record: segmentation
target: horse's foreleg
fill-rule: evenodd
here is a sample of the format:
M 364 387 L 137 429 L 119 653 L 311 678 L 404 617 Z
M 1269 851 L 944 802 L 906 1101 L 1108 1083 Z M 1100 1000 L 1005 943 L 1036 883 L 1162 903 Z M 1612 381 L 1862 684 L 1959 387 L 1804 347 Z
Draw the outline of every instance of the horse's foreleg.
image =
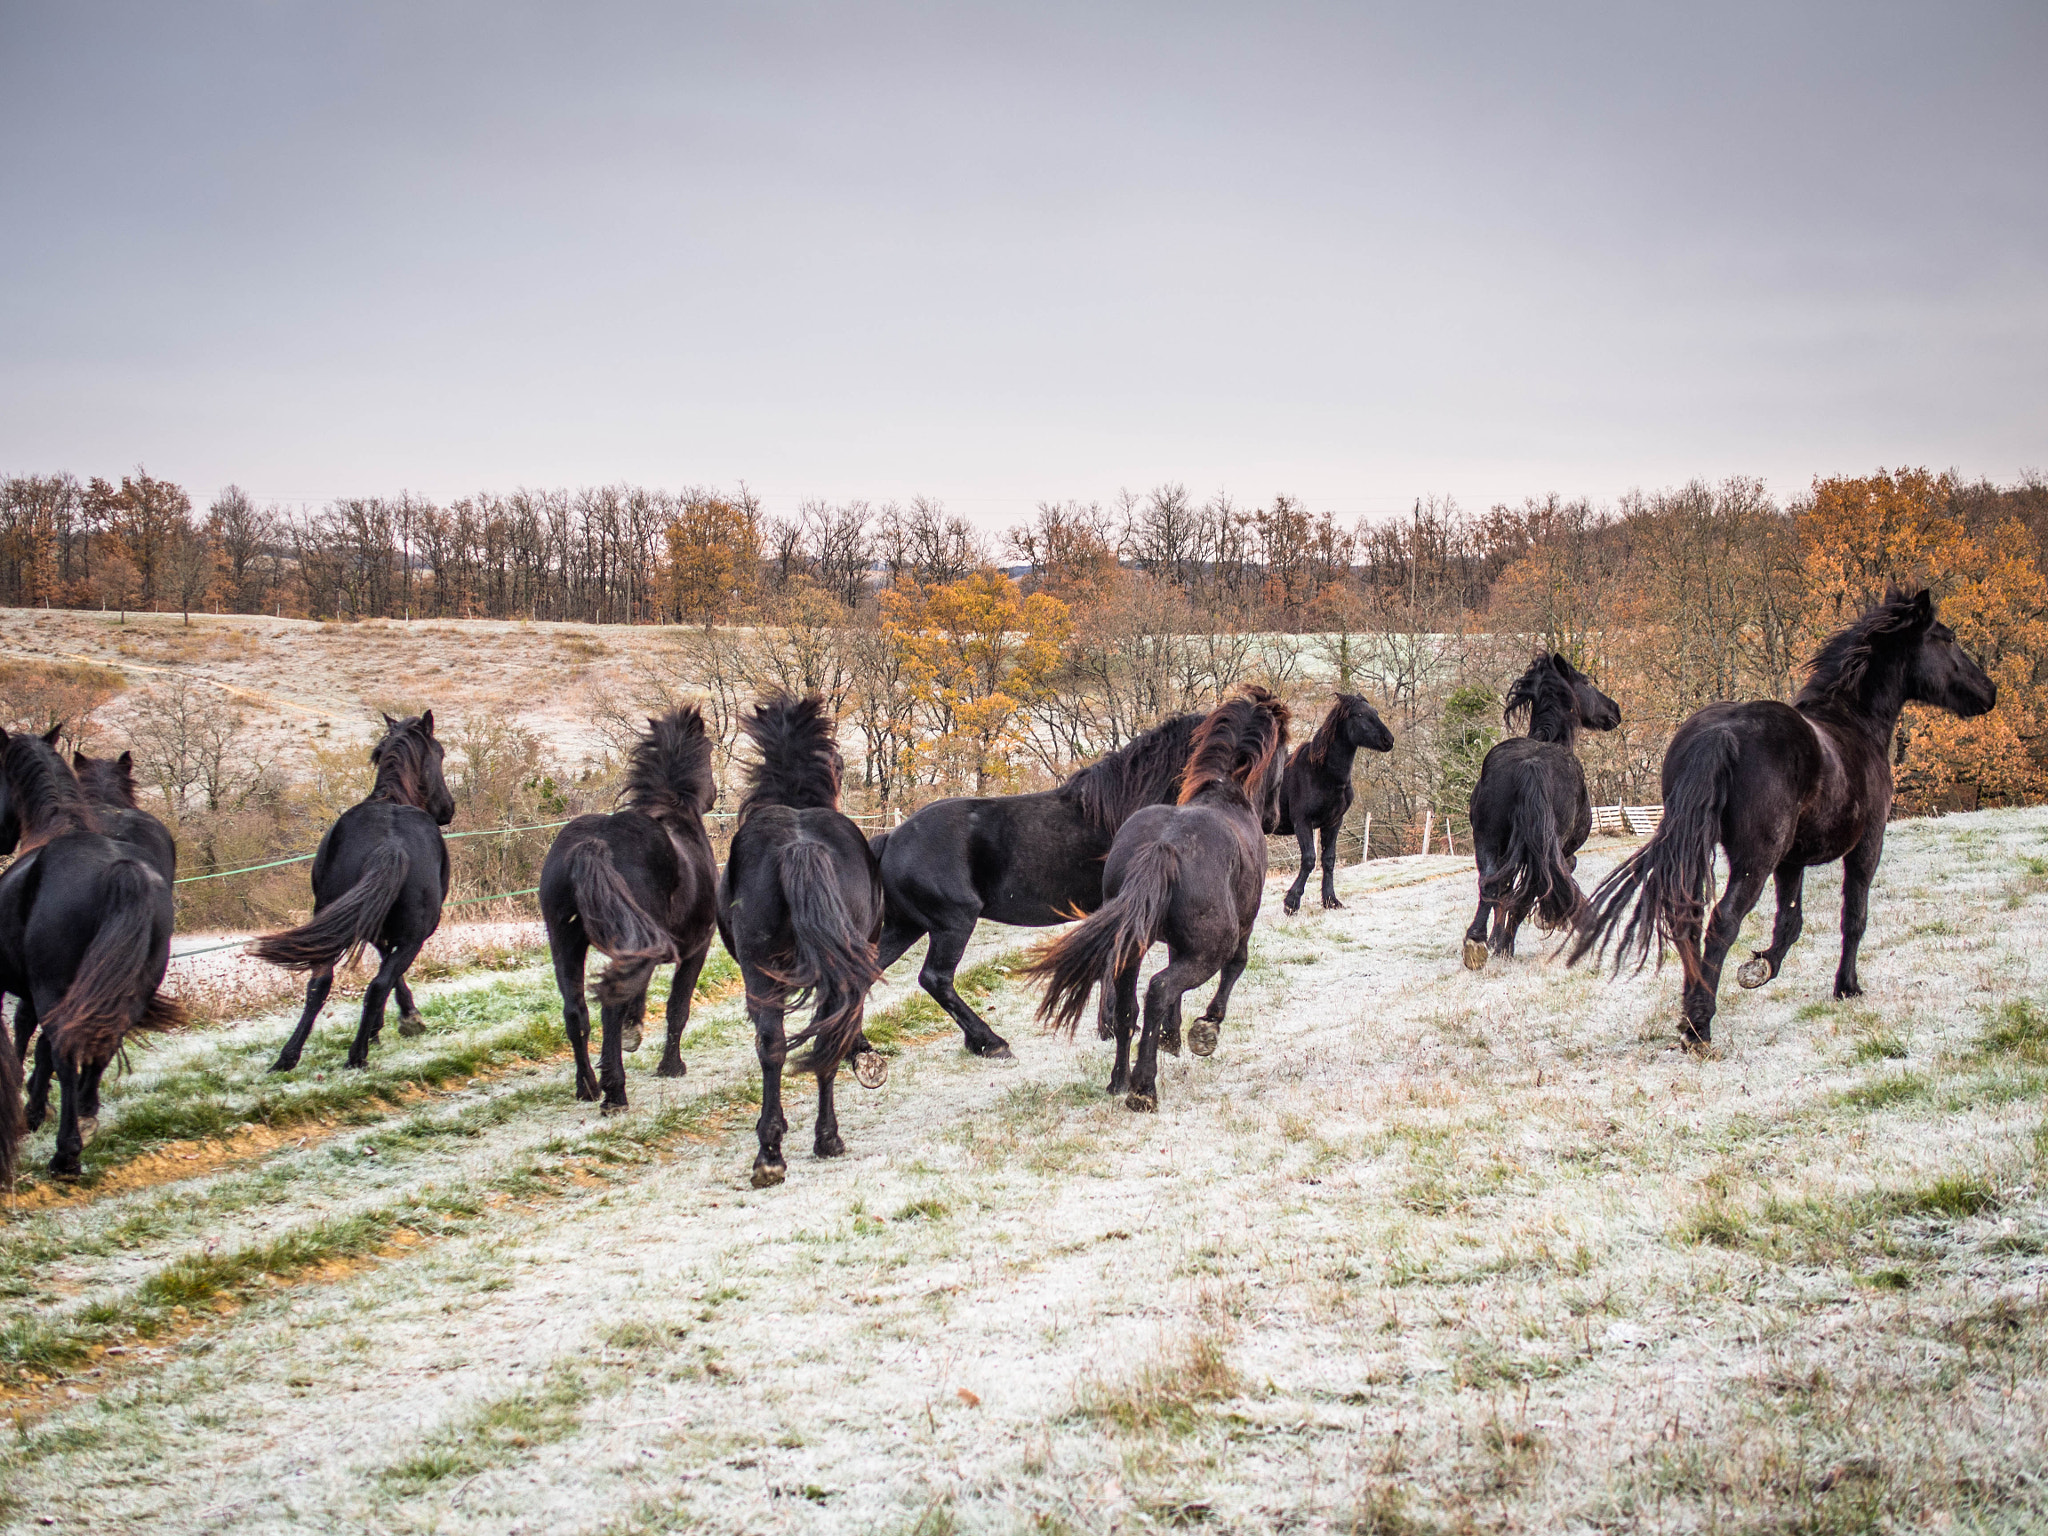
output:
M 1881 858 L 1885 824 L 1880 820 L 1861 843 L 1846 856 L 1844 861 L 1841 957 L 1834 988 L 1834 997 L 1841 998 L 1862 996 L 1857 970 L 1858 950 L 1867 925 L 1868 892 Z
M 1728 886 L 1710 915 L 1694 967 L 1689 968 L 1682 995 L 1681 1037 L 1685 1043 L 1703 1045 L 1711 1041 L 1711 1024 L 1717 1009 L 1718 986 L 1725 957 L 1740 932 L 1742 922 L 1761 896 L 1766 873 L 1762 868 L 1739 868 L 1732 870 Z
M 1789 862 L 1779 866 L 1775 873 L 1776 912 L 1771 943 L 1767 949 L 1754 952 L 1752 958 L 1738 968 L 1737 981 L 1745 989 L 1757 988 L 1776 978 L 1786 954 L 1803 929 L 1802 897 L 1805 866 Z
M 1283 911 L 1290 916 L 1298 912 L 1315 859 L 1314 839 L 1316 830 L 1311 826 L 1298 824 L 1295 831 L 1300 853 L 1297 875 L 1283 897 Z
M 79 1071 L 70 1061 L 59 1059 L 55 1068 L 60 1094 L 59 1124 L 54 1155 L 49 1166 L 53 1176 L 65 1179 L 76 1179 L 82 1172 L 81 1156 L 84 1142 L 79 1114 Z
M 597 1079 L 591 1065 L 588 1048 L 590 1024 L 585 978 L 588 945 L 578 925 L 550 933 L 554 973 L 562 1003 L 565 1034 L 574 1058 L 575 1096 L 580 1101 L 594 1101 L 600 1096 Z
M 602 1099 L 602 1112 L 607 1115 L 624 1111 L 628 1106 L 625 1085 L 624 1053 L 626 1032 L 645 1005 L 645 995 L 643 991 L 618 1003 L 600 1003 L 601 1043 L 598 1075 Z
M 959 996 L 955 984 L 955 974 L 973 931 L 973 921 L 964 928 L 934 928 L 930 933 L 927 953 L 919 978 L 921 986 L 952 1017 L 963 1033 L 967 1050 L 979 1056 L 1007 1060 L 1013 1055 L 1007 1043 Z
M 405 975 L 400 975 L 395 982 L 393 992 L 400 1009 L 398 1032 L 403 1038 L 415 1038 L 425 1033 L 427 1027 L 417 1008 L 412 992 Z
M 1188 1031 L 1188 1047 L 1195 1055 L 1207 1057 L 1213 1054 L 1219 1041 L 1220 1025 L 1224 1022 L 1232 992 L 1248 963 L 1249 930 L 1247 930 L 1231 957 L 1222 968 L 1218 987 L 1203 1015 Z
M 1335 874 L 1338 837 L 1341 827 L 1341 819 L 1324 826 L 1321 831 L 1322 906 L 1326 909 L 1341 909 L 1344 905 L 1337 897 L 1335 886 Z
M 359 1069 L 367 1067 L 369 1047 L 381 1032 L 387 1001 L 398 980 L 420 952 L 424 941 L 410 943 L 386 953 L 380 950 L 381 964 L 365 991 L 359 1030 L 346 1059 L 346 1066 Z
M 762 1075 L 761 1113 L 757 1122 L 758 1150 L 752 1173 L 752 1186 L 761 1189 L 782 1183 L 787 1172 L 781 1143 L 787 1127 L 781 1103 L 782 1074 L 787 1052 L 783 1020 L 786 991 L 749 966 L 745 972 L 749 1011 L 755 1026 L 757 1057 Z
M 1115 1059 L 1107 1091 L 1112 1095 L 1124 1094 L 1129 1085 L 1131 1041 L 1138 1015 L 1136 988 L 1139 966 L 1132 965 L 1113 975 L 1103 990 L 1105 1007 L 1108 1012 L 1111 1031 L 1116 1043 Z
M 315 1023 L 331 992 L 334 976 L 334 969 L 330 966 L 313 971 L 308 977 L 305 1002 L 301 1017 L 270 1070 L 274 1072 L 291 1071 L 297 1066 Z
M 665 1039 L 663 1055 L 657 1069 L 657 1076 L 671 1078 L 685 1076 L 687 1068 L 680 1051 L 680 1042 L 687 1025 L 696 987 L 709 951 L 708 937 L 704 948 L 693 956 L 686 955 L 677 962 L 671 977 L 671 984 L 665 1011 Z
M 48 1097 L 54 1064 L 47 1031 L 34 1039 L 34 1065 L 27 1084 L 24 1128 L 31 1133 L 40 1128 L 47 1116 Z
M 1177 1031 L 1182 996 L 1214 973 L 1216 967 L 1193 957 L 1173 956 L 1148 985 L 1144 1011 L 1144 1024 L 1125 1102 L 1128 1109 L 1138 1112 L 1156 1112 L 1158 1103 L 1157 1065 L 1160 1036 L 1170 1021 Z

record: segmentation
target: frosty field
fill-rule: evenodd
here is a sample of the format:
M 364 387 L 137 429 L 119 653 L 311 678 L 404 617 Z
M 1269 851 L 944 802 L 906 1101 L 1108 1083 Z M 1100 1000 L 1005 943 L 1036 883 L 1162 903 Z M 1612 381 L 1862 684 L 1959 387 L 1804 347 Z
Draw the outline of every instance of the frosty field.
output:
M 1041 935 L 985 927 L 969 966 L 1016 1062 L 972 1060 L 899 965 L 873 1009 L 896 1054 L 886 1088 L 840 1090 L 846 1159 L 810 1159 L 808 1085 L 793 1089 L 788 1183 L 752 1191 L 752 1041 L 728 981 L 696 1009 L 682 1081 L 655 1079 L 656 1035 L 628 1065 L 633 1112 L 607 1121 L 575 1101 L 546 968 L 456 975 L 423 988 L 430 1033 L 379 1041 L 369 1074 L 340 1072 L 352 1009 L 336 1004 L 291 1080 L 263 1071 L 289 1019 L 280 1013 L 143 1047 L 111 1092 L 81 1189 L 25 1181 L 0 1238 L 8 1310 L 0 1340 L 15 1428 L 0 1456 L 8 1528 L 113 1531 L 1230 1531 L 2022 1529 L 2048 1517 L 2048 975 L 2048 810 L 1896 824 L 1873 898 L 1860 1001 L 1833 1004 L 1835 874 L 1809 881 L 1807 934 L 1772 987 L 1724 992 L 1715 1059 L 1675 1051 L 1673 976 L 1614 980 L 1525 957 L 1474 977 L 1458 965 L 1474 882 L 1462 859 L 1409 857 L 1341 871 L 1346 910 L 1283 918 L 1275 879 L 1219 1053 L 1165 1063 L 1157 1117 L 1107 1099 L 1108 1046 L 1041 1036 L 1001 963 Z M 1595 879 L 1626 845 L 1581 860 Z

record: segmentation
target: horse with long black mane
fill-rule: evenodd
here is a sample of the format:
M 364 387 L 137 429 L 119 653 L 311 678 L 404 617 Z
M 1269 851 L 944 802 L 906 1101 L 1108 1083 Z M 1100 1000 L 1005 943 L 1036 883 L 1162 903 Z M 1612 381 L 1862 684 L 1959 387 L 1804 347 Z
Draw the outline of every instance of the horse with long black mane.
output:
M 1468 806 L 1479 881 L 1479 905 L 1463 942 L 1463 964 L 1470 970 L 1483 970 L 1490 953 L 1512 958 L 1518 929 L 1533 908 L 1546 932 L 1578 920 L 1585 902 L 1574 878 L 1577 852 L 1592 831 L 1591 804 L 1575 746 L 1579 730 L 1609 731 L 1621 725 L 1620 707 L 1560 653 L 1539 653 L 1507 692 L 1502 718 L 1512 726 L 1518 713 L 1527 715 L 1527 734 L 1502 741 L 1488 751 Z
M 376 771 L 371 794 L 341 815 L 324 836 L 312 861 L 313 916 L 306 924 L 254 940 L 249 952 L 283 968 L 310 972 L 303 1015 L 270 1070 L 293 1070 L 332 988 L 335 966 L 367 944 L 376 948 L 382 962 L 364 994 L 360 1026 L 345 1061 L 350 1068 L 367 1066 L 369 1046 L 381 1030 L 387 1000 L 395 989 L 401 1010 L 400 1034 L 411 1036 L 425 1032 L 404 975 L 438 925 L 449 882 L 449 859 L 440 829 L 451 821 L 456 807 L 443 777 L 443 746 L 436 738 L 430 709 L 422 715 L 395 720 L 385 715 L 385 733 L 369 754 Z
M 0 731 L 0 851 L 18 855 L 0 882 L 0 990 L 20 998 L 16 1026 L 30 1033 L 40 1024 L 61 1092 L 60 1124 L 50 1170 L 60 1177 L 76 1177 L 97 1110 L 100 1079 L 124 1040 L 137 1029 L 167 1029 L 184 1022 L 183 1009 L 158 992 L 167 967 L 174 918 L 170 884 L 137 850 L 104 834 L 94 809 L 49 739 Z M 0 1188 L 11 1181 L 17 1144 L 23 1131 L 19 1053 L 0 1049 Z
M 1901 709 L 1918 702 L 1968 719 L 1996 707 L 1996 685 L 1963 650 L 1925 589 L 1911 596 L 1892 586 L 1883 600 L 1824 642 L 1791 706 L 1775 701 L 1711 704 L 1691 715 L 1676 731 L 1662 765 L 1664 816 L 1652 838 L 1596 888 L 1569 954 L 1571 963 L 1606 947 L 1619 929 L 1615 968 L 1632 952 L 1638 970 L 1669 941 L 1683 964 L 1681 1039 L 1688 1047 L 1709 1045 L 1723 961 L 1768 877 L 1775 879 L 1777 908 L 1771 943 L 1739 968 L 1738 983 L 1752 989 L 1772 980 L 1802 927 L 1802 886 L 1807 867 L 1843 860 L 1842 950 L 1833 988 L 1835 998 L 1861 996 L 1856 959 L 1893 796 L 1889 748 Z M 1728 855 L 1729 881 L 1708 922 L 1704 894 L 1718 845 Z
M 666 1011 L 666 1044 L 657 1075 L 680 1078 L 686 1070 L 679 1048 L 695 987 L 714 934 L 717 864 L 702 818 L 717 799 L 709 740 L 699 708 L 691 704 L 652 719 L 629 755 L 621 810 L 577 817 L 559 830 L 542 867 L 538 894 L 576 1068 L 576 1097 L 602 1100 L 607 1113 L 627 1107 L 623 1056 L 639 1029 L 653 972 L 661 963 L 675 962 Z M 601 1006 L 601 1073 L 593 1074 L 589 1056 L 590 1018 L 584 991 L 585 959 L 593 947 L 610 961 L 591 990 Z
M 1294 834 L 1300 847 L 1300 868 L 1282 903 L 1286 914 L 1298 912 L 1315 859 L 1316 833 L 1321 832 L 1322 859 L 1321 906 L 1329 910 L 1343 907 L 1334 890 L 1338 832 L 1355 799 L 1352 775 L 1356 752 L 1361 748 L 1382 753 L 1392 751 L 1395 738 L 1363 695 L 1341 692 L 1314 735 L 1291 754 L 1281 783 L 1279 824 L 1271 829 L 1278 835 Z
M 1212 712 L 1195 731 L 1177 805 L 1141 808 L 1123 824 L 1106 859 L 1103 882 L 1107 899 L 1095 913 L 1044 948 L 1024 970 L 1048 981 L 1039 1019 L 1072 1033 L 1096 984 L 1112 999 L 1111 1018 L 1117 1049 L 1108 1092 L 1128 1091 L 1125 1106 L 1134 1111 L 1157 1111 L 1157 1051 L 1179 1052 L 1182 995 L 1220 971 L 1220 985 L 1206 1012 L 1188 1031 L 1188 1046 L 1197 1056 L 1213 1054 L 1232 989 L 1247 963 L 1249 938 L 1260 906 L 1267 867 L 1265 829 L 1286 757 L 1288 710 L 1271 692 L 1253 685 Z M 1133 1065 L 1129 1042 L 1137 1014 L 1136 981 L 1145 952 L 1164 939 L 1170 957 L 1147 987 L 1141 1042 Z
M 959 1025 L 968 1051 L 989 1058 L 1009 1058 L 1009 1045 L 958 995 L 954 976 L 979 920 L 1017 926 L 1051 926 L 1102 905 L 1103 859 L 1124 821 L 1141 806 L 1171 803 L 1179 789 L 1193 731 L 1203 716 L 1193 712 L 1169 718 L 1048 791 L 1000 797 L 956 797 L 933 802 L 870 841 L 881 867 L 887 907 L 879 960 L 886 969 L 923 936 L 930 935 L 919 984 Z
M 781 1078 L 789 1048 L 809 1044 L 801 1068 L 815 1074 L 819 1096 L 813 1151 L 820 1158 L 843 1155 L 832 1094 L 839 1064 L 851 1056 L 857 1079 L 874 1088 L 886 1077 L 886 1065 L 861 1033 L 866 994 L 881 974 L 875 950 L 883 919 L 884 895 L 878 864 L 859 828 L 838 810 L 842 761 L 836 745 L 836 727 L 817 694 L 795 700 L 778 692 L 761 698 L 740 724 L 759 756 L 749 768 L 730 849 L 717 889 L 717 924 L 722 941 L 740 965 L 763 1081 L 752 1182 L 756 1188 L 780 1184 L 786 1175 Z M 783 1018 L 794 993 L 797 1006 L 810 994 L 816 1005 L 809 1026 L 785 1039 Z

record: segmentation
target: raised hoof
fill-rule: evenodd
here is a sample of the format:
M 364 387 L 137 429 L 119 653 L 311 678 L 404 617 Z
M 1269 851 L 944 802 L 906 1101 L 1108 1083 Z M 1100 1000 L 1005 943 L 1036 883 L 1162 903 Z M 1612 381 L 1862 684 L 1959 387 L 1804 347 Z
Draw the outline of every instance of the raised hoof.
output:
M 656 1076 L 666 1078 L 680 1078 L 686 1075 L 686 1063 L 678 1056 L 665 1057 L 657 1068 Z
M 1741 987 L 1748 990 L 1753 990 L 1766 984 L 1771 978 L 1769 963 L 1759 956 L 1746 962 L 1738 969 L 1736 979 Z
M 1220 1031 L 1215 1023 L 1206 1019 L 1199 1019 L 1189 1026 L 1187 1033 L 1187 1047 L 1195 1056 L 1206 1057 L 1213 1055 L 1219 1043 Z
M 402 1014 L 398 1026 L 398 1033 L 404 1038 L 415 1038 L 427 1033 L 427 1027 L 421 1015 L 416 1011 Z
M 1556 932 L 1563 924 L 1550 921 L 1540 910 L 1531 914 L 1530 919 L 1534 926 L 1542 933 L 1549 934 Z
M 762 1189 L 778 1186 L 784 1182 L 786 1175 L 786 1167 L 781 1164 L 766 1164 L 758 1162 L 754 1165 L 751 1177 L 752 1188 Z
M 1158 1105 L 1156 1096 L 1134 1091 L 1126 1094 L 1125 1103 L 1127 1109 L 1136 1113 L 1156 1113 Z
M 1464 940 L 1462 953 L 1464 968 L 1475 972 L 1483 971 L 1487 963 L 1488 957 L 1487 945 L 1483 942 L 1468 938 Z
M 858 1083 L 865 1089 L 878 1089 L 886 1083 L 889 1073 L 888 1061 L 878 1052 L 871 1050 L 854 1055 L 851 1063 L 853 1075 Z
M 985 1048 L 969 1047 L 970 1052 L 986 1060 L 1014 1060 L 1013 1054 L 1007 1042 L 997 1039 L 993 1044 Z
M 623 1052 L 628 1053 L 638 1052 L 643 1040 L 643 1027 L 638 1024 L 625 1026 L 621 1033 L 621 1047 Z

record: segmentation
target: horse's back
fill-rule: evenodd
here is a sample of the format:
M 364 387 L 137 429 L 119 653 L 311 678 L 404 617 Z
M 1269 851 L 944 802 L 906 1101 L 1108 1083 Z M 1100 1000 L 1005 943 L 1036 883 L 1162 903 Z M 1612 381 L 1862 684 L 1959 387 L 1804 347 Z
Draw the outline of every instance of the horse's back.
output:
M 939 920 L 951 909 L 968 908 L 979 918 L 1016 926 L 1041 926 L 1066 920 L 1073 909 L 1092 910 L 1101 901 L 1101 858 L 1110 841 L 1091 825 L 1067 796 L 1056 790 L 1014 796 L 949 798 L 923 807 L 886 835 L 879 855 L 882 878 L 890 900 L 924 922 Z
M 405 882 L 387 920 L 387 931 L 400 924 L 409 930 L 425 922 L 429 932 L 437 924 L 449 885 L 449 859 L 439 824 L 424 810 L 390 800 L 369 800 L 347 809 L 330 829 L 315 857 L 313 880 L 316 908 L 342 896 L 363 878 L 372 858 L 381 850 L 393 847 L 407 857 Z
M 64 834 L 36 851 L 36 878 L 21 930 L 23 970 L 68 979 L 111 911 L 108 877 L 121 864 L 138 871 L 158 957 L 157 978 L 167 957 L 174 921 L 174 904 L 170 883 L 137 850 L 105 834 L 81 831 Z

